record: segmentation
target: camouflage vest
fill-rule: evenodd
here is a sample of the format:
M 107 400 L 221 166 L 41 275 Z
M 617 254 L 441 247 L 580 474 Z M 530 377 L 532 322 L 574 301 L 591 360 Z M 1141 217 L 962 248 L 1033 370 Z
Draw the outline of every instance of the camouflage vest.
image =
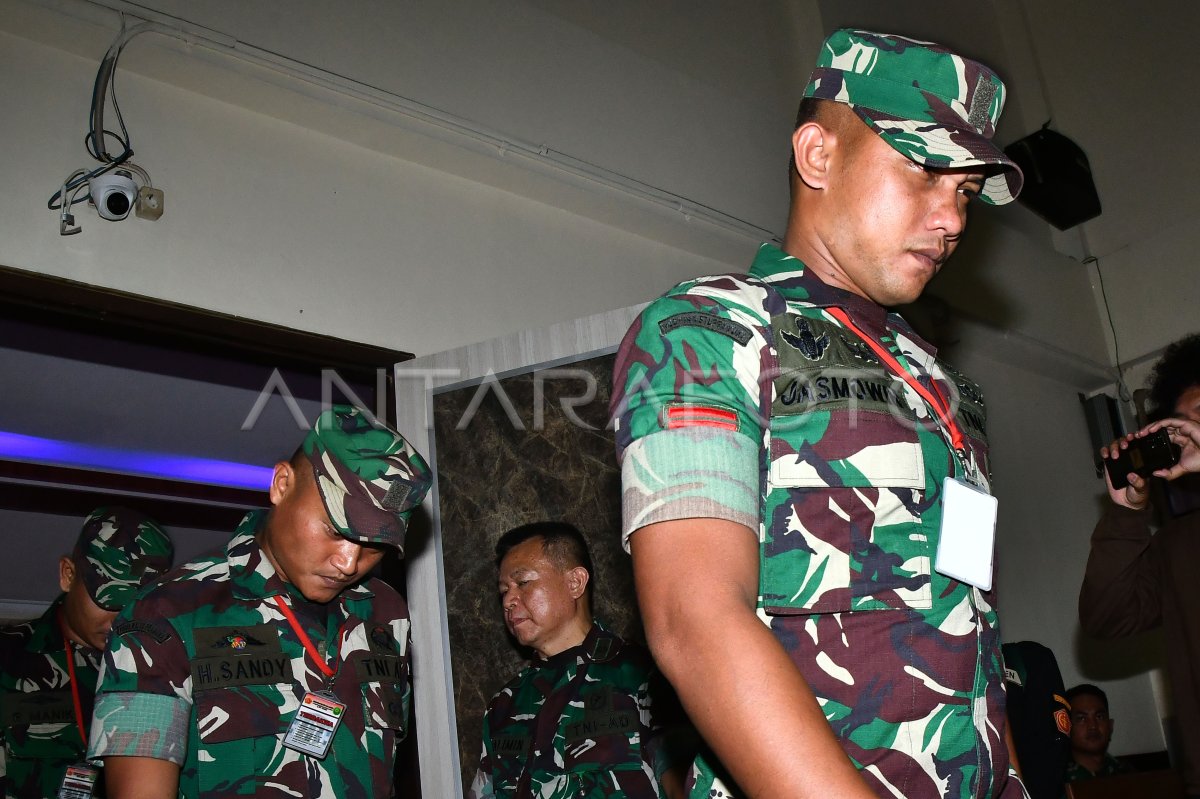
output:
M 645 735 L 650 732 L 648 683 L 652 667 L 646 653 L 595 624 L 584 642 L 543 662 L 532 663 L 493 698 L 485 718 L 483 762 L 479 768 L 490 776 L 490 796 L 519 798 L 535 796 L 544 799 L 657 799 L 660 793 Z
M 41 618 L 0 630 L 0 736 L 3 746 L 0 774 L 5 798 L 38 799 L 55 796 L 67 766 L 82 761 L 86 747 L 77 725 L 62 635 L 56 618 L 62 603 L 61 596 Z M 71 645 L 80 700 L 85 722 L 90 721 L 93 697 L 100 661 L 100 652 Z

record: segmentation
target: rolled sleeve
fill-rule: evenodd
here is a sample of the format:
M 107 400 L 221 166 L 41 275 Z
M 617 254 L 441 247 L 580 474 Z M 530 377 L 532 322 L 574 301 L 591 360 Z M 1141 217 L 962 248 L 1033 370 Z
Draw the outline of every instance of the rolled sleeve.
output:
M 642 527 L 659 522 L 688 518 L 719 518 L 737 522 L 757 532 L 759 524 L 759 446 L 757 442 L 736 432 L 701 428 L 684 428 L 662 431 L 635 441 L 625 450 L 622 469 L 623 543 L 627 551 L 629 535 Z
M 687 518 L 717 518 L 731 520 L 758 532 L 761 500 L 761 463 L 771 390 L 768 376 L 770 314 L 766 311 L 767 290 L 738 275 L 724 275 L 684 283 L 648 306 L 632 325 L 619 350 L 614 370 L 613 416 L 618 456 L 622 470 L 623 523 L 622 542 L 627 551 L 631 533 L 649 524 Z
M 96 700 L 88 751 L 89 760 L 98 760 L 111 756 L 147 757 L 169 761 L 182 766 L 186 755 L 190 705 L 183 699 L 172 696 L 126 692 L 100 694 Z

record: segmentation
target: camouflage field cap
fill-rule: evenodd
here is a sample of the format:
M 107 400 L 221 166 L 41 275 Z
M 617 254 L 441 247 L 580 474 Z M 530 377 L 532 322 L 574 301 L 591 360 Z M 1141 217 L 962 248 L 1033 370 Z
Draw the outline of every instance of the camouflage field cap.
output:
M 981 193 L 982 200 L 997 206 L 1015 200 L 1024 181 L 1020 169 L 991 141 L 1005 101 L 1005 85 L 987 66 L 955 54 L 939 45 L 894 35 L 840 28 L 824 41 L 803 96 L 847 103 L 860 118 L 895 149 L 919 164 L 942 167 L 992 166 Z
M 374 424 L 360 409 L 347 405 L 335 405 L 321 414 L 301 447 L 312 465 L 321 497 L 332 524 L 344 536 L 357 541 L 387 544 L 398 548 L 402 555 L 407 524 L 413 510 L 421 503 L 431 484 L 431 473 L 425 460 L 399 433 L 381 424 Z
M 170 569 L 174 552 L 170 539 L 157 523 L 136 509 L 113 507 L 99 507 L 87 517 L 76 543 L 72 558 L 82 576 L 89 595 L 100 608 L 109 611 L 119 611 L 131 601 L 137 589 Z

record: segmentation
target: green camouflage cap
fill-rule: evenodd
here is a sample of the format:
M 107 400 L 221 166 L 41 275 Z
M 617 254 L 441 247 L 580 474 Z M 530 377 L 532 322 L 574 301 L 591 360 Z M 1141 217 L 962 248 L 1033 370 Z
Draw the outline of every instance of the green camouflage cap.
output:
M 345 537 L 364 542 L 389 544 L 402 553 L 408 520 L 431 486 L 431 472 L 423 457 L 397 432 L 381 423 L 374 423 L 358 408 L 347 405 L 336 405 L 321 413 L 301 447 L 312 465 L 322 501 L 334 527 Z
M 987 66 L 955 54 L 939 45 L 894 35 L 840 28 L 824 41 L 803 96 L 847 103 L 864 122 L 900 153 L 922 165 L 941 167 L 991 166 L 980 196 L 989 204 L 1002 205 L 1015 199 L 1024 181 L 1020 169 L 991 141 L 1005 101 L 1005 85 Z
M 170 539 L 157 523 L 139 511 L 123 507 L 100 507 L 89 514 L 77 539 L 72 558 L 82 576 L 89 596 L 101 608 L 108 611 L 120 611 L 131 601 L 137 589 L 170 569 L 174 552 Z

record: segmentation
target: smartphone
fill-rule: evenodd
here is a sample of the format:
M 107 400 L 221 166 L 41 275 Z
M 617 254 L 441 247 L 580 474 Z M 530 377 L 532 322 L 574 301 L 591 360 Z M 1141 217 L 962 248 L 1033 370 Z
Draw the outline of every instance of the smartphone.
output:
M 1144 478 L 1149 476 L 1156 470 L 1167 468 L 1179 462 L 1181 455 L 1181 448 L 1171 442 L 1168 431 L 1164 428 L 1143 437 L 1130 441 L 1128 449 L 1122 450 L 1118 459 L 1104 458 L 1104 464 L 1113 487 L 1119 489 L 1128 486 L 1127 473 L 1135 473 Z

